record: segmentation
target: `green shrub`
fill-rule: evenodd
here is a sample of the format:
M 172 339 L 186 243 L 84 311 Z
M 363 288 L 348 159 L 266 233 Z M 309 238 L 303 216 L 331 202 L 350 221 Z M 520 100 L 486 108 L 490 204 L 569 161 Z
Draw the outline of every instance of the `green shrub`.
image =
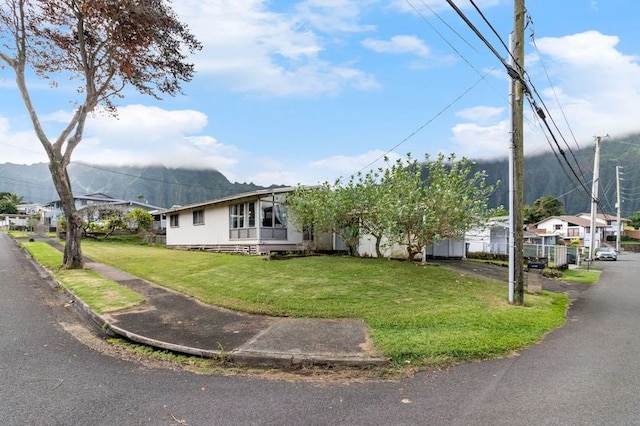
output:
M 562 271 L 559 270 L 554 268 L 546 268 L 542 270 L 542 275 L 547 278 L 561 278 L 563 275 Z

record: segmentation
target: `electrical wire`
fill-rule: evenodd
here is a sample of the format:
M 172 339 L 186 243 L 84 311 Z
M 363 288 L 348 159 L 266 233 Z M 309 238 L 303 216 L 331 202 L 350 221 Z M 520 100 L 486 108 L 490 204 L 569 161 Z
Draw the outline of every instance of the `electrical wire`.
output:
M 383 154 L 372 161 L 368 164 L 361 168 L 358 172 L 359 173 L 370 167 L 378 161 L 383 158 L 410 139 L 435 120 L 464 97 L 486 78 L 486 74 L 478 80 L 447 105 L 428 120 L 398 143 L 388 150 Z
M 473 50 L 477 52 L 477 49 L 469 42 L 447 22 L 424 0 L 421 0 L 421 3 L 448 28 L 455 34 Z M 421 17 L 445 42 L 449 41 L 442 35 L 433 24 L 427 19 L 421 13 L 409 0 L 404 0 L 416 13 L 416 14 Z M 449 44 L 450 47 L 455 50 L 452 44 Z M 456 53 L 460 53 L 456 51 Z
M 584 180 L 580 178 L 574 168 L 569 162 L 564 151 L 561 147 L 545 116 L 544 111 L 551 117 L 550 113 L 532 82 L 530 78 L 525 79 L 523 73 L 517 71 L 509 64 L 505 60 L 464 13 L 460 8 L 458 8 L 452 0 L 446 0 L 449 5 L 453 8 L 460 17 L 478 37 L 500 61 L 506 69 L 511 78 L 516 79 L 522 83 L 524 93 L 539 119 L 543 122 L 546 129 L 563 159 L 578 182 L 584 189 L 586 194 L 590 194 L 584 184 Z M 531 92 L 533 87 L 533 93 L 536 93 L 544 107 L 544 110 L 539 107 Z M 491 25 L 483 14 L 482 15 L 485 21 L 495 32 L 495 28 Z M 556 125 L 556 130 L 561 134 L 559 130 Z M 554 146 L 550 144 L 553 151 Z M 560 160 L 556 155 L 559 162 Z
M 528 25 L 530 29 L 530 38 L 533 46 L 538 55 L 542 68 L 553 93 L 554 97 L 563 117 L 565 123 L 576 145 L 577 149 L 582 149 L 579 145 L 576 137 L 566 115 L 558 96 L 554 85 L 552 82 L 544 60 L 541 54 L 536 42 L 534 25 L 533 20 L 530 15 L 526 15 L 529 23 Z

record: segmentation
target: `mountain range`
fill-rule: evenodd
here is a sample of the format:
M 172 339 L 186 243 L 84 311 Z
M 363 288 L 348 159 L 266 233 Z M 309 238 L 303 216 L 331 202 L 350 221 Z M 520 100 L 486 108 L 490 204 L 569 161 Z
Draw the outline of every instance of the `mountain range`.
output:
M 144 202 L 154 206 L 166 208 L 176 205 L 185 205 L 265 188 L 251 183 L 232 183 L 218 171 L 209 169 L 176 169 L 159 166 L 138 167 L 134 166 L 99 166 L 72 162 L 68 168 L 74 194 L 79 195 L 102 193 L 114 198 Z M 9 163 L 0 164 L 0 192 L 14 193 L 23 197 L 25 201 L 45 203 L 59 199 L 54 187 L 47 164 L 43 163 L 28 165 L 20 165 Z
M 217 170 L 174 168 L 159 166 L 138 167 L 134 166 L 97 166 L 75 162 L 70 165 L 68 170 L 75 194 L 103 193 L 115 198 L 140 201 L 161 207 L 190 204 L 266 188 L 252 183 L 231 182 Z M 565 144 L 550 152 L 525 157 L 524 183 L 524 204 L 532 204 L 538 197 L 553 196 L 562 201 L 567 215 L 590 211 L 590 197 L 593 172 L 594 145 L 582 148 Z M 600 156 L 599 212 L 616 215 L 616 167 L 619 167 L 621 179 L 622 213 L 626 217 L 640 210 L 640 188 L 635 187 L 640 180 L 640 135 L 631 135 L 621 138 L 602 140 Z M 46 164 L 21 165 L 5 163 L 0 165 L 0 192 L 8 192 L 20 195 L 29 202 L 46 202 L 58 199 Z M 476 161 L 475 170 L 485 170 L 489 185 L 499 182 L 496 192 L 488 199 L 491 207 L 508 206 L 508 161 L 503 159 L 492 161 Z

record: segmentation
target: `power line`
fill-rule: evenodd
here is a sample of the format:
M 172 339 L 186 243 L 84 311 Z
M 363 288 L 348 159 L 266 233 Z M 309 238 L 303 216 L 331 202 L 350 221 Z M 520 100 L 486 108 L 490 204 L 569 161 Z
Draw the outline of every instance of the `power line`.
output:
M 474 0 L 469 0 L 472 5 L 488 26 L 489 27 L 508 53 L 512 60 L 513 59 L 514 59 L 511 53 L 509 48 L 495 28 L 486 17 L 479 7 L 477 5 Z
M 535 32 L 533 22 L 533 20 L 529 14 L 528 18 L 530 25 L 530 38 L 535 49 L 538 54 L 539 59 L 548 82 L 549 82 L 552 91 L 557 104 L 560 110 L 565 122 L 578 149 L 582 149 L 581 148 L 578 143 L 575 135 L 570 124 L 560 101 L 558 97 L 557 93 L 549 75 L 547 68 L 537 45 L 535 37 Z
M 524 70 L 517 71 L 508 63 L 505 60 L 464 13 L 460 8 L 458 8 L 452 0 L 447 0 L 447 2 L 467 25 L 500 61 L 506 69 L 511 78 L 519 80 L 522 84 L 525 95 L 538 118 L 544 123 L 544 127 L 553 141 L 568 168 L 583 188 L 586 194 L 590 194 L 588 190 L 585 186 L 583 181 L 578 175 L 574 168 L 569 162 L 564 151 L 561 147 L 547 120 L 545 112 L 551 117 L 550 113 L 532 82 L 530 78 L 524 79 Z M 537 105 L 536 99 L 533 98 L 533 92 L 537 95 L 544 107 L 544 110 Z M 562 164 L 560 159 L 555 152 L 555 149 L 547 137 L 547 140 L 558 161 Z M 493 27 L 488 21 L 482 12 L 482 16 L 490 27 L 495 31 Z M 561 134 L 559 130 L 556 125 L 556 130 Z M 474 5 L 478 11 L 480 9 Z
M 410 139 L 418 133 L 423 129 L 434 121 L 466 95 L 472 90 L 481 82 L 486 78 L 486 74 L 478 80 L 471 86 L 463 92 L 457 97 L 423 124 L 411 133 L 398 143 L 388 150 L 383 154 L 372 161 L 368 164 L 361 168 L 357 173 L 361 172 L 370 167 L 378 161 L 383 158 Z
M 470 47 L 473 50 L 477 52 L 477 49 L 469 42 L 459 33 L 445 20 L 424 0 L 420 2 L 435 16 L 448 28 Z M 443 34 L 439 32 L 435 26 L 427 19 L 422 14 L 409 0 L 404 1 L 415 11 L 417 15 L 421 17 L 433 30 L 435 32 L 457 53 L 462 56 L 455 48 L 446 38 Z

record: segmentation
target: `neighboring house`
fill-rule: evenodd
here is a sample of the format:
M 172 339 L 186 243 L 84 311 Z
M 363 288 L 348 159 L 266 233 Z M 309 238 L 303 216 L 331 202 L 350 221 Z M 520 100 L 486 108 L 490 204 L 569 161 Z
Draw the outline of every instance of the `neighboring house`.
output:
M 507 255 L 509 248 L 509 219 L 506 215 L 490 219 L 484 227 L 479 227 L 469 230 L 465 235 L 465 240 L 467 253 L 476 253 L 480 252 Z M 533 232 L 523 231 L 523 243 L 526 245 L 552 245 L 556 243 L 555 236 L 552 238 L 546 238 Z
M 29 222 L 29 216 L 25 214 L 6 214 L 2 213 L 4 214 L 0 214 L 0 229 L 22 230 L 26 230 L 28 226 Z
M 38 203 L 30 203 L 28 204 L 18 204 L 16 207 L 20 214 L 25 214 L 31 216 L 37 216 L 39 213 L 48 211 L 51 209 Z
M 618 232 L 618 221 L 616 216 L 608 215 L 609 214 L 598 213 L 596 216 L 596 223 L 607 227 L 602 230 L 603 234 L 603 240 L 606 240 L 606 237 L 611 236 L 616 236 Z M 621 223 L 620 232 L 624 231 L 624 227 L 630 222 L 629 219 L 621 218 L 620 223 Z M 591 213 L 581 213 L 576 216 L 586 219 L 590 221 L 591 219 Z
M 50 208 L 38 203 L 29 203 L 27 204 L 20 204 L 16 206 L 19 214 L 28 216 L 28 222 L 27 227 L 31 230 L 35 230 L 38 232 L 47 232 L 49 223 L 48 219 L 50 212 Z
M 509 221 L 508 216 L 502 216 L 489 219 L 485 226 L 474 227 L 465 233 L 465 237 L 466 253 L 475 253 L 477 252 L 499 254 L 508 254 Z
M 163 209 L 157 206 L 153 206 L 146 203 L 135 201 L 117 199 L 102 193 L 95 193 L 78 196 L 74 196 L 74 201 L 76 209 L 79 211 L 88 207 L 107 205 L 113 207 L 120 207 L 128 212 L 138 208 L 148 211 L 153 214 L 156 214 Z M 60 200 L 49 202 L 47 205 L 50 209 L 47 215 L 49 219 L 49 223 L 51 227 L 56 227 L 57 221 L 58 218 L 63 215 Z
M 347 248 L 338 236 L 327 234 L 315 235 L 309 232 L 304 233 L 296 230 L 288 215 L 286 200 L 287 194 L 296 188 L 291 187 L 259 190 L 186 206 L 175 206 L 163 212 L 167 217 L 166 246 L 172 248 L 195 249 L 229 252 L 239 252 L 255 254 L 267 254 L 273 251 L 302 251 L 306 250 L 327 251 L 343 251 Z
M 552 244 L 561 239 L 566 241 L 579 240 L 582 246 L 590 246 L 590 236 L 591 224 L 590 220 L 577 216 L 563 215 L 561 216 L 553 216 L 545 219 L 535 224 L 535 228 L 529 230 L 538 234 L 544 239 L 544 244 Z M 607 224 L 597 222 L 595 235 L 596 241 L 596 247 L 600 245 L 600 241 L 602 241 Z

